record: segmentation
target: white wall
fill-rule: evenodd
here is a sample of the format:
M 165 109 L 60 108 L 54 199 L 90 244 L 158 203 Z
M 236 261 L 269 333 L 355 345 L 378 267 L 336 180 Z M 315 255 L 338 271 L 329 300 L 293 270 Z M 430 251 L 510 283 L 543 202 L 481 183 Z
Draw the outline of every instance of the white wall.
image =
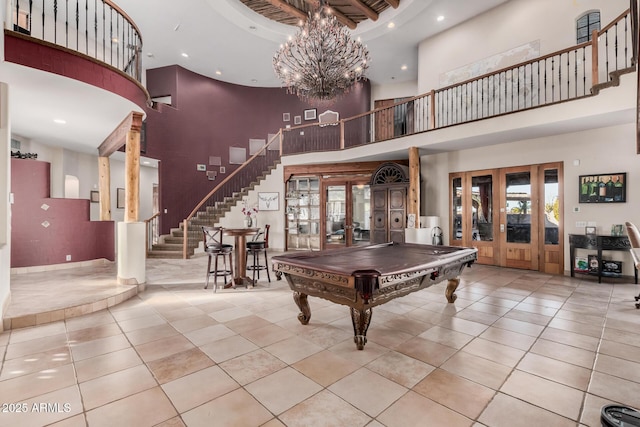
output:
M 11 221 L 10 217 L 11 213 L 10 209 L 9 198 L 11 162 L 10 155 L 10 142 L 11 138 L 10 125 L 10 117 L 8 108 L 9 100 L 9 88 L 7 84 L 0 82 L 0 320 L 3 318 L 5 310 L 8 306 L 10 299 L 10 265 L 11 243 L 10 227 Z M 3 328 L 2 323 L 0 323 L 0 332 Z
M 284 184 L 283 165 L 279 164 L 268 176 L 245 197 L 248 206 L 257 206 L 258 198 L 258 192 L 279 192 L 279 209 L 276 211 L 261 211 L 257 213 L 257 227 L 262 227 L 267 224 L 270 224 L 269 245 L 270 249 L 278 251 L 283 251 L 285 246 L 285 238 L 284 229 L 285 225 L 284 214 L 284 193 L 285 195 Z M 239 203 L 231 209 L 220 222 L 220 226 L 228 228 L 236 228 L 243 227 L 242 203 Z M 233 244 L 233 238 L 225 238 L 227 243 Z
M 440 87 L 438 83 L 440 74 L 463 66 L 468 65 L 534 41 L 540 41 L 540 55 L 542 55 L 576 45 L 576 21 L 585 11 L 600 10 L 602 27 L 630 6 L 628 0 L 512 0 L 451 29 L 421 42 L 419 46 L 418 76 L 418 90 L 421 94 Z M 514 64 L 501 64 L 502 67 Z
M 441 226 L 448 236 L 449 200 L 449 183 L 448 174 L 452 172 L 467 171 L 552 162 L 564 162 L 564 191 L 565 271 L 570 268 L 569 257 L 568 234 L 584 234 L 584 228 L 575 226 L 576 221 L 596 221 L 599 233 L 610 234 L 611 224 L 622 224 L 626 221 L 640 223 L 640 210 L 636 209 L 640 201 L 640 186 L 636 185 L 640 180 L 640 155 L 636 154 L 635 124 L 626 124 L 513 142 L 486 147 L 425 156 L 421 156 L 421 169 L 423 209 L 424 215 L 434 215 L 442 217 Z M 627 203 L 602 204 L 578 204 L 578 176 L 583 175 L 616 173 L 627 172 Z M 632 275 L 633 271 L 626 253 L 608 252 L 607 257 L 625 261 L 625 274 Z M 579 160 L 579 166 L 574 166 L 574 160 Z M 579 207 L 580 212 L 574 212 L 574 207 Z
M 16 135 L 12 137 L 21 140 L 21 152 L 37 153 L 39 161 L 49 162 L 51 166 L 51 198 L 71 198 L 90 199 L 90 191 L 99 189 L 99 179 L 98 156 L 85 153 L 81 153 L 34 142 Z M 140 165 L 140 222 L 153 216 L 153 183 L 158 184 L 158 168 Z M 117 153 L 110 158 L 111 200 L 112 221 L 124 221 L 124 209 L 117 209 L 116 188 L 124 188 L 125 178 L 125 172 L 124 155 Z M 65 178 L 68 174 L 79 179 L 79 196 L 65 194 Z M 99 203 L 90 203 L 90 219 L 96 221 L 100 219 Z
M 411 97 L 418 95 L 418 88 L 417 81 L 412 81 L 408 82 L 405 82 L 393 84 L 377 85 L 372 85 L 371 92 L 371 103 L 372 101 L 371 109 L 374 109 L 374 104 L 376 100 L 394 99 L 398 98 Z

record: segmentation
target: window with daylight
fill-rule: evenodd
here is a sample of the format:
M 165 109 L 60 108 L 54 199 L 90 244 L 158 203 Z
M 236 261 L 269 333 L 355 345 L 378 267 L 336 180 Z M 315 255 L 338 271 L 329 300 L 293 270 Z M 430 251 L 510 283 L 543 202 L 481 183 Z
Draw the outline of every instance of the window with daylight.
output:
M 576 25 L 577 43 L 579 44 L 591 40 L 591 37 L 593 30 L 600 30 L 600 11 L 592 11 L 584 14 L 576 20 Z

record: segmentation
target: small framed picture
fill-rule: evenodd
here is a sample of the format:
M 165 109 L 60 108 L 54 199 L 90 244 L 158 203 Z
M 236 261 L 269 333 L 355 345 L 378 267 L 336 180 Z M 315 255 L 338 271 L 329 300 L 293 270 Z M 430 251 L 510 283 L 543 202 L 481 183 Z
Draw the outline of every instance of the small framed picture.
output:
M 90 202 L 93 203 L 99 203 L 100 200 L 99 191 L 95 190 L 92 190 L 90 193 Z
M 594 226 L 586 226 L 585 229 L 585 235 L 594 235 L 594 237 L 597 233 L 597 228 Z
M 120 209 L 126 208 L 125 207 L 125 189 L 123 188 L 117 188 L 117 203 L 116 207 Z
M 206 171 L 206 165 L 204 164 L 197 164 L 197 171 Z
M 626 203 L 626 183 L 627 181 L 626 172 L 619 172 L 617 173 L 609 173 L 593 175 L 579 175 L 579 203 Z
M 290 120 L 290 113 L 283 113 L 283 122 L 289 122 Z
M 415 214 L 408 214 L 407 217 L 407 228 L 415 228 L 416 216 Z
M 275 211 L 279 210 L 279 192 L 258 192 L 258 211 Z
M 315 109 L 307 109 L 309 110 L 304 110 L 304 119 L 305 121 L 314 120 L 316 119 L 317 110 Z
M 301 121 L 301 116 L 294 116 L 294 124 L 296 125 L 300 125 L 302 120 Z

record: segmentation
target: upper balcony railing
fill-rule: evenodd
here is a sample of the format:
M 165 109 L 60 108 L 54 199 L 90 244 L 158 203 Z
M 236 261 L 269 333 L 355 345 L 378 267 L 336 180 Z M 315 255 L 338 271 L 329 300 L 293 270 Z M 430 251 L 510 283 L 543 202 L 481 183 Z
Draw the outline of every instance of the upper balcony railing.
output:
M 631 12 L 627 9 L 610 24 L 600 30 L 592 32 L 592 40 L 572 47 L 492 72 L 411 98 L 403 100 L 391 106 L 381 108 L 336 122 L 334 126 L 317 123 L 283 129 L 283 155 L 318 151 L 339 150 L 392 139 L 511 113 L 591 96 L 596 85 L 610 80 L 612 73 L 635 66 Z
M 123 72 L 141 83 L 142 71 L 141 55 L 142 47 L 141 34 L 135 23 L 119 7 L 109 0 L 11 0 L 10 28 L 16 32 L 75 51 L 102 62 Z

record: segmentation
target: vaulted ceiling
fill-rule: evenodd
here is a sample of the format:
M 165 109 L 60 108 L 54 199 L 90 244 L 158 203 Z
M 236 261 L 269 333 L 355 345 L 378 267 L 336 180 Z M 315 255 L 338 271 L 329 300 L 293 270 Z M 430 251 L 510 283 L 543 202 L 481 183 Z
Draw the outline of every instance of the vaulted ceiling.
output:
M 244 4 L 247 0 L 190 0 L 186 2 L 171 0 L 114 0 L 135 21 L 143 36 L 143 68 L 147 69 L 176 64 L 200 74 L 231 83 L 248 86 L 275 87 L 282 85 L 273 72 L 272 58 L 279 45 L 295 32 L 299 18 L 294 18 L 289 26 L 266 17 Z M 0 80 L 10 84 L 11 96 L 12 133 L 39 143 L 64 147 L 75 151 L 95 153 L 97 147 L 131 109 L 123 99 L 99 89 L 52 74 L 0 62 Z M 418 44 L 423 40 L 510 0 L 327 0 L 329 5 L 359 24 L 351 33 L 365 42 L 373 59 L 367 76 L 374 86 L 417 81 Z M 266 8 L 283 10 L 274 5 L 290 4 L 304 12 L 318 4 L 319 0 L 260 0 Z M 361 9 L 364 4 L 378 12 L 378 20 L 368 16 Z M 53 122 L 54 118 L 63 118 L 68 122 L 64 127 Z M 441 21 L 435 20 L 440 14 L 446 18 Z

